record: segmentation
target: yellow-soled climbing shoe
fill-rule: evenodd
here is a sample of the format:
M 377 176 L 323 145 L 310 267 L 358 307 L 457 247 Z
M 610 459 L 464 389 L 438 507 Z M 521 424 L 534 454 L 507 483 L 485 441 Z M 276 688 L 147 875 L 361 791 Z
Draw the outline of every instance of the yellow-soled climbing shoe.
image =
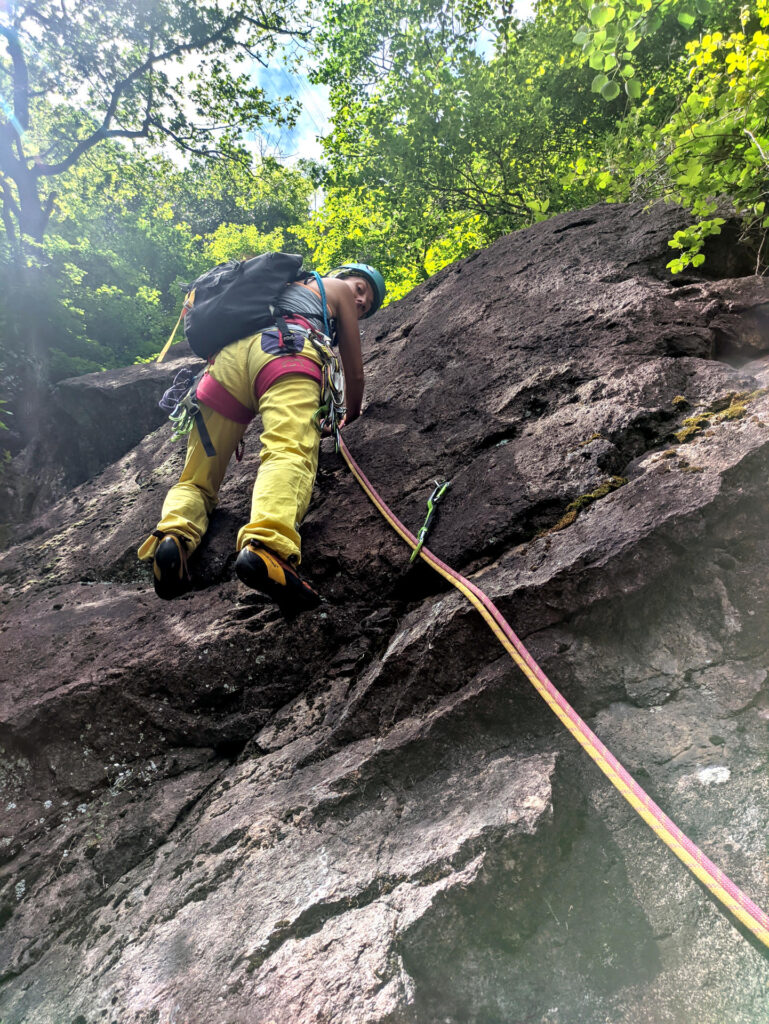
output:
M 241 581 L 250 588 L 260 591 L 277 603 L 283 611 L 294 612 L 309 610 L 318 606 L 321 600 L 320 595 L 285 561 L 273 552 L 251 540 L 241 549 L 235 564 L 236 573 Z
M 165 534 L 155 550 L 153 565 L 153 576 L 155 591 L 159 598 L 168 600 L 178 596 L 190 588 L 191 582 L 187 566 L 186 548 L 183 541 L 174 534 Z

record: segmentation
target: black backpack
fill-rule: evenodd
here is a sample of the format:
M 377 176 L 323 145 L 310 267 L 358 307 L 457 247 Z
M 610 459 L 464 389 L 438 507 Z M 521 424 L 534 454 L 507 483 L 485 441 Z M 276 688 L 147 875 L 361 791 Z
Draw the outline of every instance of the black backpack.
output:
M 229 344 L 266 328 L 282 319 L 274 310 L 274 305 L 282 290 L 301 276 L 302 259 L 300 255 L 278 252 L 268 252 L 243 261 L 232 260 L 219 265 L 199 276 L 189 287 L 180 319 L 184 316 L 184 335 L 194 353 L 206 361 Z M 176 327 L 169 342 L 159 356 L 158 362 L 162 361 L 176 332 Z

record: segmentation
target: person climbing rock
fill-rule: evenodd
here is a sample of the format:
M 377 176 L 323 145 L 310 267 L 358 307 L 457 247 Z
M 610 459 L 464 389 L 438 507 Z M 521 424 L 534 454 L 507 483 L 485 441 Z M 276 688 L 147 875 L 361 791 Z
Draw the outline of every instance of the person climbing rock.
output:
M 197 401 L 215 454 L 209 455 L 197 423 L 190 433 L 184 469 L 178 482 L 167 492 L 158 526 L 139 548 L 139 559 L 152 561 L 156 594 L 167 600 L 187 590 L 190 580 L 186 563 L 204 535 L 228 465 L 257 411 L 262 419 L 260 466 L 253 489 L 250 518 L 237 535 L 236 573 L 242 582 L 275 600 L 286 612 L 315 608 L 321 597 L 299 574 L 301 543 L 298 528 L 308 508 L 317 469 L 320 434 L 313 420 L 321 400 L 322 359 L 309 339 L 309 327 L 324 332 L 324 300 L 341 359 L 345 382 L 346 411 L 341 426 L 359 417 L 365 385 L 358 320 L 373 315 L 385 297 L 385 284 L 380 272 L 365 264 L 349 263 L 322 278 L 289 284 L 281 292 L 275 309 L 290 327 L 288 335 L 273 327 L 225 346 L 213 357 L 197 388 Z

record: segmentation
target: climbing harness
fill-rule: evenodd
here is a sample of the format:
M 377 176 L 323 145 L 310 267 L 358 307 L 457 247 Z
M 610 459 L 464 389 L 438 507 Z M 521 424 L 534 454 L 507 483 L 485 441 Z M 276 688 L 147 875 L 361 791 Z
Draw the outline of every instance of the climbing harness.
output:
M 322 362 L 321 403 L 312 420 L 320 433 L 327 429 L 335 439 L 336 452 L 340 450 L 339 425 L 345 413 L 344 398 L 344 379 L 338 357 L 324 338 L 315 331 L 309 337 Z
M 622 795 L 659 837 L 726 908 L 765 945 L 769 948 L 769 916 L 762 910 L 711 861 L 652 800 L 562 696 L 535 661 L 499 610 L 483 591 L 444 563 L 428 549 L 421 546 L 419 556 L 465 596 L 480 613 L 497 638 L 551 709 Z M 374 505 L 403 540 L 414 550 L 420 542 L 397 518 L 378 494 L 352 457 L 344 441 L 338 438 L 339 449 L 354 476 Z
M 434 489 L 427 502 L 427 506 L 428 510 L 426 518 L 417 536 L 417 545 L 414 549 L 410 558 L 410 563 L 414 563 L 420 554 L 433 522 L 437 504 L 440 502 L 451 485 L 451 481 L 440 482 L 436 480 Z

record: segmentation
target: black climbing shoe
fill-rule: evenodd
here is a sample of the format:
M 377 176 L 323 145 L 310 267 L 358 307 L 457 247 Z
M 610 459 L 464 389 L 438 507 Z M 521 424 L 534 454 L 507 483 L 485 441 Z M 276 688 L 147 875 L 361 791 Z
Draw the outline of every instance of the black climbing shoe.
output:
M 274 553 L 255 542 L 251 541 L 241 549 L 235 564 L 236 573 L 241 581 L 249 587 L 261 592 L 276 602 L 284 612 L 297 612 L 314 608 L 320 604 L 320 595 L 285 561 Z
M 178 596 L 186 591 L 190 585 L 190 579 L 187 567 L 186 549 L 183 540 L 172 534 L 166 534 L 161 540 L 156 548 L 153 564 L 153 572 L 155 592 L 160 598 L 168 600 Z

